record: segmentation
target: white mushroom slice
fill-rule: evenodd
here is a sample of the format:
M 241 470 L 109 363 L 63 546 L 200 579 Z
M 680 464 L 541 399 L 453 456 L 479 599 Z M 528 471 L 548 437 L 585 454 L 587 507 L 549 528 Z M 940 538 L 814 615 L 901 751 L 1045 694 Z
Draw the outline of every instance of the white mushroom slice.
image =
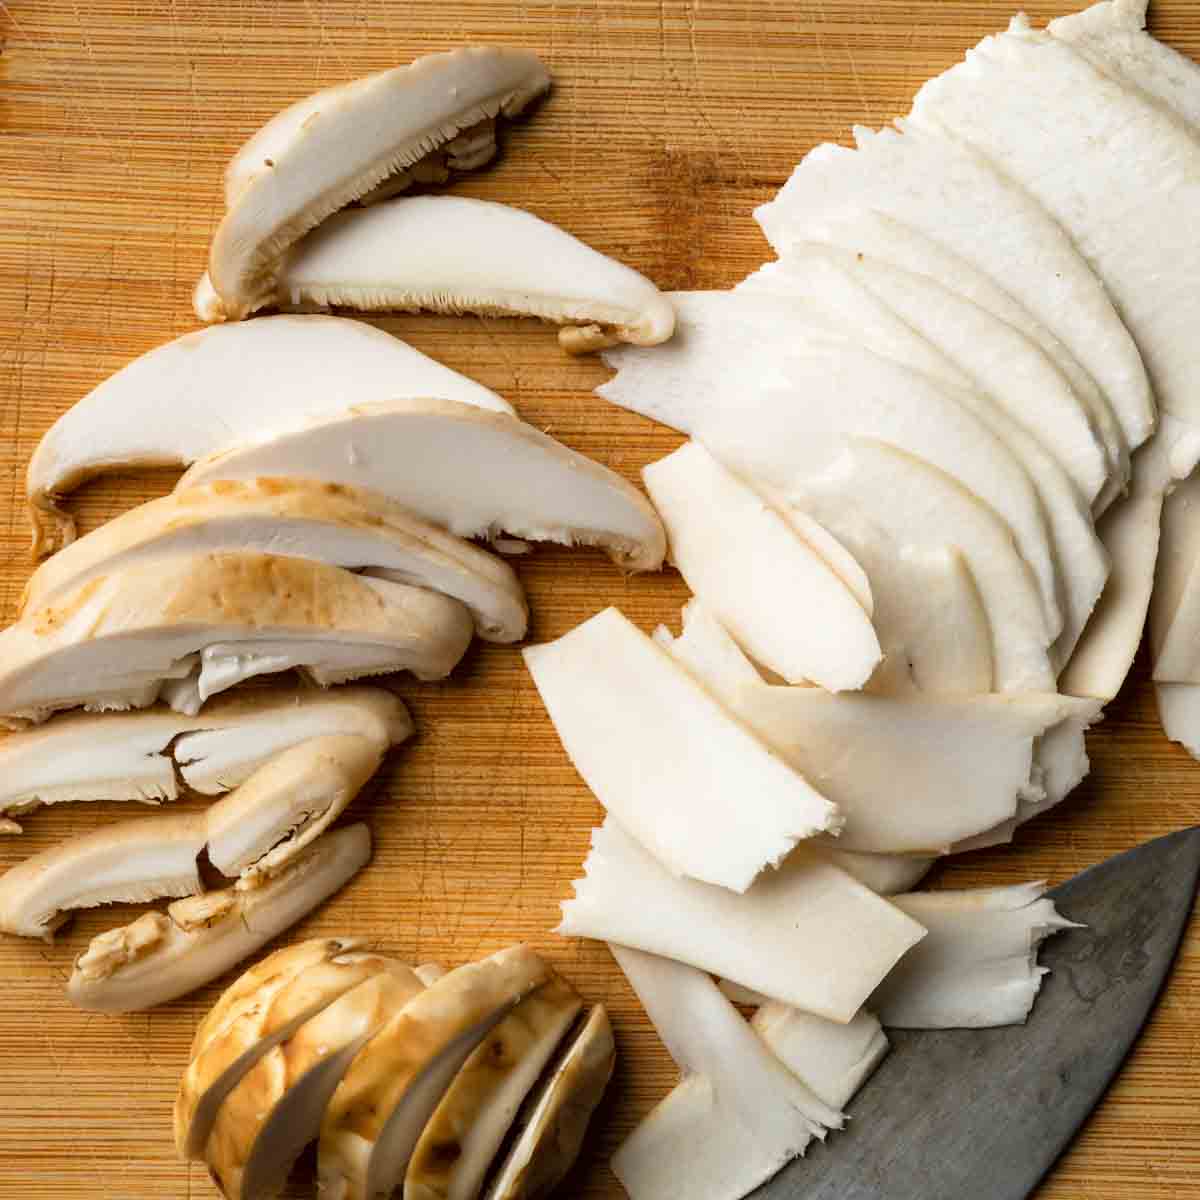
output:
M 658 569 L 665 551 L 665 533 L 651 506 L 637 490 L 616 474 L 515 418 L 449 400 L 427 399 L 361 405 L 311 426 L 196 463 L 183 478 L 180 489 L 218 480 L 278 477 L 315 479 L 384 494 L 421 517 L 461 537 L 492 536 L 505 532 L 519 538 L 603 547 L 618 564 L 630 570 Z
M 685 1196 L 690 1200 L 726 1200 L 747 1195 L 807 1148 L 813 1137 L 823 1139 L 827 1128 L 841 1128 L 842 1114 L 819 1099 L 764 1044 L 705 974 L 691 968 L 619 946 L 610 947 L 685 1078 L 626 1139 L 612 1159 L 611 1167 L 633 1200 L 656 1200 L 668 1196 Z
M 496 557 L 424 521 L 381 495 L 312 480 L 256 478 L 244 481 L 223 481 L 183 490 L 136 507 L 84 536 L 43 564 L 28 581 L 21 601 L 24 610 L 50 602 L 65 590 L 133 563 L 183 554 L 253 551 L 314 559 L 395 582 L 428 588 L 462 601 L 473 612 L 478 635 L 492 641 L 517 641 L 524 635 L 529 615 L 521 586 L 510 567 Z
M 232 1001 L 223 996 L 209 1018 L 214 1024 L 197 1032 L 190 1061 L 179 1086 L 173 1112 L 176 1150 L 182 1158 L 201 1160 L 219 1110 L 226 1097 L 269 1050 L 290 1038 L 303 1024 L 360 983 L 383 970 L 400 967 L 391 960 L 335 944 L 335 950 L 297 966 L 290 958 L 280 962 L 277 955 L 289 955 L 294 946 L 277 952 L 265 978 L 261 970 L 256 974 L 257 986 L 247 987 Z
M 826 144 L 808 153 L 775 199 L 754 214 L 778 252 L 834 220 L 871 209 L 905 223 L 985 273 L 1064 343 L 1078 362 L 1087 364 L 1119 421 L 1126 446 L 1136 449 L 1154 428 L 1154 398 L 1137 348 L 1101 284 L 1064 231 L 1032 197 L 966 146 L 908 129 L 904 132 L 854 129 L 858 150 Z
M 713 611 L 750 655 L 792 683 L 810 681 L 832 690 L 862 687 L 882 656 L 871 622 L 855 596 L 820 555 L 813 550 L 764 499 L 717 462 L 701 444 L 693 442 L 643 469 L 645 485 L 667 528 L 671 558 L 691 588 Z
M 1160 537 L 1149 615 L 1152 657 L 1156 678 L 1168 679 L 1188 673 L 1194 656 L 1194 647 L 1200 635 L 1200 571 L 1196 568 L 1200 559 L 1200 472 L 1194 472 L 1166 497 L 1162 511 Z
M 380 397 L 437 395 L 490 410 L 512 413 L 511 407 L 497 394 L 425 356 L 399 339 L 360 322 L 327 316 L 273 316 L 248 324 L 192 332 L 147 352 L 104 381 L 57 420 L 39 443 L 29 463 L 25 486 L 35 528 L 35 556 L 50 553 L 74 539 L 74 519 L 57 506 L 60 499 L 93 475 L 132 466 L 185 466 L 209 455 L 340 412 L 358 401 Z
M 243 644 L 248 653 L 263 638 L 287 645 L 315 678 L 328 664 L 339 681 L 362 674 L 408 669 L 423 678 L 440 678 L 452 670 L 469 643 L 474 627 L 467 609 L 456 601 L 419 588 L 365 577 L 309 560 L 245 553 L 206 554 L 136 563 L 112 575 L 100 576 L 29 613 L 0 635 L 0 709 L 6 723 L 38 722 L 55 710 L 83 705 L 93 709 L 149 703 L 145 686 L 170 676 L 206 646 L 218 643 Z
M 544 1200 L 559 1184 L 577 1158 L 589 1122 L 611 1078 L 617 1053 L 606 1009 L 600 1004 L 591 1009 L 576 1033 L 570 1037 L 544 1086 L 535 1095 L 530 1109 L 522 1118 L 521 1130 L 487 1186 L 483 1200 Z
M 814 846 L 814 851 L 879 895 L 889 896 L 910 890 L 928 873 L 937 859 L 931 857 L 867 853 L 844 850 L 826 845 L 819 847 Z
M 1193 757 L 1200 758 L 1200 685 L 1188 683 L 1158 683 L 1155 688 L 1158 711 L 1164 734 L 1171 740 L 1182 744 Z
M 927 927 L 929 936 L 902 961 L 871 998 L 870 1006 L 885 1026 L 908 1028 L 980 1028 L 1025 1022 L 1047 970 L 1037 965 L 1037 948 L 1048 935 L 1079 926 L 1059 915 L 1052 900 L 1044 898 L 1045 884 L 1031 883 L 1015 886 L 956 891 L 916 893 L 893 897 L 893 903 Z
M 759 880 L 742 897 L 712 885 L 673 877 L 610 818 L 594 830 L 583 878 L 573 882 L 575 896 L 563 903 L 559 933 L 611 941 L 675 959 L 712 972 L 762 994 L 842 1022 L 848 1021 L 903 954 L 923 936 L 922 928 L 851 877 L 805 849 L 796 852 L 779 870 Z
M 519 1003 L 485 1038 L 468 1058 L 425 1127 L 414 1150 L 404 1179 L 403 1200 L 476 1200 L 488 1170 L 527 1095 L 533 1089 L 583 1006 L 578 994 L 564 981 L 552 975 L 549 982 Z
M 751 1026 L 771 1051 L 821 1100 L 834 1109 L 842 1109 L 870 1076 L 889 1050 L 889 1044 L 877 1018 L 862 1008 L 848 1024 L 838 1024 L 791 1007 L 772 1002 L 760 1008 L 751 1020 Z
M 388 1021 L 425 988 L 410 968 L 390 961 L 301 1024 L 287 1040 L 269 1050 L 245 1073 L 219 1107 L 204 1153 L 212 1177 L 228 1200 L 270 1200 L 282 1191 L 293 1164 L 306 1145 L 317 1136 L 325 1109 L 355 1056 Z
M 239 886 L 174 902 L 164 913 L 147 913 L 132 924 L 97 936 L 77 960 L 67 988 L 68 997 L 80 1007 L 100 1011 L 138 1011 L 177 998 L 212 980 L 302 918 L 346 883 L 370 859 L 371 841 L 367 826 L 359 824 L 336 830 L 305 849 L 281 873 L 255 888 Z
M 549 75 L 535 55 L 526 50 L 479 46 L 429 56 L 311 96 L 277 116 L 239 151 L 226 186 L 232 203 L 212 240 L 207 277 L 199 290 L 210 303 L 196 303 L 201 320 L 238 319 L 260 306 L 271 294 L 280 257 L 298 239 L 344 205 L 368 193 L 393 174 L 408 169 L 455 136 L 500 113 L 513 117 L 549 88 Z
M 293 248 L 279 274 L 276 302 L 281 306 L 310 304 L 366 310 L 390 310 L 533 316 L 561 325 L 560 341 L 567 350 L 589 350 L 620 341 L 649 346 L 668 340 L 674 329 L 674 311 L 668 299 L 643 275 L 595 250 L 558 227 L 512 206 L 458 196 L 412 196 L 333 216 Z
M 415 997 L 380 1028 L 365 1051 L 355 1058 L 328 1106 L 321 1125 L 318 1158 L 319 1188 L 333 1200 L 365 1200 L 369 1197 L 389 1196 L 402 1182 L 411 1157 L 423 1131 L 456 1076 L 482 1039 L 524 999 L 547 983 L 551 974 L 543 961 L 528 947 L 517 946 L 451 971 Z
M 743 892 L 766 866 L 779 864 L 801 839 L 842 824 L 837 809 L 762 745 L 664 651 L 610 607 L 553 643 L 525 649 L 524 659 L 570 759 L 601 802 L 670 871 Z M 703 757 L 693 751 L 698 744 L 706 747 Z

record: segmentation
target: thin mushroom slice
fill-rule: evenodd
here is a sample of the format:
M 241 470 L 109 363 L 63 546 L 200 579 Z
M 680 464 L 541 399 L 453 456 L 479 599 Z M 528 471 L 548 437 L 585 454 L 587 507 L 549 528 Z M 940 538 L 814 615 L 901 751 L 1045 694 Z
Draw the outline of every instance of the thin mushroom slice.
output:
M 304 850 L 280 873 L 256 887 L 236 886 L 174 902 L 164 913 L 147 913 L 131 924 L 99 935 L 76 961 L 67 988 L 68 997 L 81 1008 L 114 1012 L 138 1011 L 175 999 L 212 980 L 302 918 L 341 887 L 367 863 L 372 849 L 368 827 L 359 823 L 333 831 Z
M 549 982 L 524 999 L 484 1038 L 464 1064 L 422 1132 L 404 1176 L 403 1200 L 476 1200 L 491 1165 L 522 1104 L 557 1051 L 582 1008 L 581 998 L 565 981 L 552 975 Z
M 390 1196 L 401 1184 L 420 1136 L 453 1081 L 478 1045 L 521 1001 L 544 986 L 551 978 L 549 968 L 530 948 L 519 945 L 445 974 L 396 1013 L 376 1034 L 367 1048 L 357 1056 L 330 1102 L 322 1122 L 318 1154 L 319 1188 L 334 1200 L 365 1200 L 369 1197 Z
M 197 554 L 131 564 L 109 575 L 102 575 L 29 612 L 0 635 L 0 712 L 6 725 L 38 722 L 56 710 L 81 706 L 94 709 L 140 707 L 153 702 L 164 680 L 188 675 L 200 655 L 199 701 L 251 675 L 300 666 L 319 683 L 341 682 L 364 675 L 407 669 L 424 679 L 446 676 L 467 649 L 474 629 L 470 614 L 460 602 L 419 588 L 363 576 L 310 560 L 240 552 Z
M 601 1004 L 591 1009 L 575 1034 L 570 1037 L 544 1086 L 535 1094 L 515 1140 L 487 1186 L 483 1200 L 539 1200 L 553 1192 L 578 1157 L 589 1122 L 608 1085 L 616 1061 L 616 1047 L 607 1013 Z
M 212 239 L 206 276 L 197 289 L 196 314 L 205 321 L 240 319 L 270 298 L 281 256 L 298 239 L 348 203 L 369 194 L 390 176 L 413 167 L 459 134 L 499 115 L 514 116 L 550 87 L 550 77 L 534 53 L 521 49 L 475 46 L 423 58 L 308 97 L 276 116 L 240 150 L 226 177 L 230 207 Z M 478 158 L 477 148 L 463 147 L 466 162 Z
M 558 227 L 520 209 L 482 200 L 446 195 L 410 197 L 333 216 L 293 248 L 279 274 L 277 303 L 281 306 L 310 304 L 366 310 L 432 311 L 537 317 L 561 325 L 560 342 L 570 352 L 583 352 L 619 342 L 650 346 L 670 339 L 674 329 L 674 311 L 668 299 L 644 276 L 595 250 Z
M 30 609 L 51 601 L 66 590 L 134 563 L 186 554 L 251 551 L 309 558 L 395 582 L 426 588 L 461 601 L 471 610 L 479 635 L 487 640 L 510 642 L 524 637 L 529 614 L 521 585 L 510 567 L 497 557 L 418 518 L 383 495 L 313 480 L 256 478 L 243 481 L 223 481 L 185 489 L 136 507 L 93 531 L 42 564 L 26 585 L 21 608 Z
M 112 470 L 140 466 L 186 466 L 206 456 L 346 410 L 350 404 L 377 397 L 437 395 L 492 411 L 514 412 L 499 395 L 433 360 L 397 338 L 360 322 L 325 315 L 265 317 L 252 323 L 195 331 L 148 351 L 98 385 L 55 422 L 39 442 L 26 471 L 26 493 L 34 526 L 34 558 L 49 554 L 75 539 L 75 520 L 59 505 L 64 497 L 89 478 Z
M 1194 472 L 1166 497 L 1162 510 L 1160 538 L 1149 617 L 1152 659 L 1156 679 L 1187 675 L 1200 632 L 1200 473 Z
M 628 570 L 655 570 L 662 564 L 666 536 L 652 507 L 634 487 L 611 471 L 516 418 L 445 399 L 392 400 L 358 406 L 296 432 L 284 434 L 196 463 L 181 480 L 180 489 L 216 480 L 245 480 L 261 477 L 309 478 L 384 494 L 422 518 L 463 537 L 509 535 L 513 537 L 602 547 L 619 565 Z
M 282 1191 L 296 1158 L 317 1135 L 328 1104 L 354 1058 L 389 1020 L 424 990 L 424 984 L 409 967 L 390 960 L 304 1022 L 285 1041 L 269 1050 L 244 1074 L 219 1107 L 204 1152 L 211 1176 L 228 1200 L 271 1200 Z

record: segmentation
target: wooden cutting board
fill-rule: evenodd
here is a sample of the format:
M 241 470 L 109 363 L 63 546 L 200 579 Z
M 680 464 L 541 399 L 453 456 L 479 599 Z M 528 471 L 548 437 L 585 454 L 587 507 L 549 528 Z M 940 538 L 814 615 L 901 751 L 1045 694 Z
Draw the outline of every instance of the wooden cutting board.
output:
M 968 3 L 829 0 L 639 0 L 635 3 L 463 0 L 9 0 L 0 11 L 0 615 L 9 620 L 28 570 L 22 492 L 25 461 L 55 416 L 130 358 L 195 326 L 188 299 L 220 211 L 223 162 L 261 121 L 301 94 L 430 52 L 477 40 L 528 45 L 542 54 L 555 75 L 555 93 L 531 118 L 504 131 L 502 160 L 457 191 L 521 204 L 646 272 L 664 288 L 728 287 L 767 256 L 750 209 L 770 196 L 809 146 L 903 111 L 917 86 L 1010 16 L 1007 0 Z M 560 941 L 551 932 L 600 810 L 567 762 L 514 649 L 475 647 L 448 683 L 398 686 L 418 719 L 419 739 L 397 752 L 355 809 L 377 838 L 373 865 L 293 934 L 362 934 L 410 960 L 457 964 L 523 938 L 541 946 L 588 997 L 611 1007 L 621 1061 L 586 1154 L 561 1194 L 598 1200 L 622 1195 L 606 1164 L 614 1145 L 675 1081 L 671 1064 L 602 945 Z M 130 918 L 130 912 L 84 914 L 53 946 L 0 938 L 0 1197 L 162 1200 L 215 1194 L 199 1168 L 175 1162 L 169 1108 L 193 1029 L 218 988 L 145 1014 L 112 1018 L 73 1011 L 61 990 L 73 957 L 93 934 Z M 1138 1200 L 1200 1196 L 1200 926 L 1195 927 L 1160 1010 L 1120 1080 L 1041 1192 L 1045 1200 Z M 1106 856 L 1200 818 L 1200 767 L 1161 735 L 1143 663 L 1090 742 L 1094 774 L 1061 809 L 1023 830 L 1015 846 L 950 863 L 935 882 L 960 886 L 1065 877 Z M 631 478 L 679 439 L 590 395 L 605 368 L 561 356 L 551 332 L 530 322 L 404 317 L 377 323 L 511 398 L 524 417 Z M 541 549 L 518 565 L 533 604 L 533 639 L 555 637 L 606 604 L 618 604 L 644 628 L 676 620 L 685 591 L 675 574 L 626 580 L 598 554 Z M 76 806 L 29 817 L 25 836 L 0 841 L 0 869 L 74 832 L 130 814 L 116 806 Z M 76 507 L 86 528 L 172 485 L 163 474 L 124 477 L 82 492 Z M 1200 9 L 1175 0 L 1155 12 L 1155 30 L 1178 48 L 1200 55 Z

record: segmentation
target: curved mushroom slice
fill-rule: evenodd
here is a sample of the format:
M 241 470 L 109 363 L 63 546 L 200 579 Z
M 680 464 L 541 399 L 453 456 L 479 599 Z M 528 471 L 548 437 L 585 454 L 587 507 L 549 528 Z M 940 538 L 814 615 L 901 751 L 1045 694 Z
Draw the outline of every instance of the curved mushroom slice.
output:
M 40 441 L 27 467 L 26 492 L 35 529 L 34 556 L 53 552 L 76 536 L 73 518 L 57 506 L 60 500 L 89 477 L 130 466 L 184 466 L 214 453 L 344 411 L 350 404 L 379 396 L 439 396 L 491 410 L 512 413 L 511 407 L 497 394 L 429 358 L 397 338 L 357 321 L 327 316 L 272 316 L 244 325 L 195 331 L 151 350 L 105 380 L 58 419 Z
M 370 859 L 371 841 L 367 826 L 359 824 L 333 831 L 304 850 L 277 875 L 255 887 L 236 886 L 174 902 L 164 913 L 147 913 L 132 924 L 97 936 L 76 962 L 67 989 L 69 999 L 82 1008 L 100 1011 L 137 1011 L 175 999 L 212 980 L 295 923 L 344 885 Z
M 461 537 L 494 536 L 504 532 L 514 537 L 603 547 L 620 566 L 630 570 L 655 570 L 662 564 L 666 537 L 654 510 L 636 489 L 611 471 L 509 415 L 486 412 L 452 400 L 426 399 L 361 405 L 320 423 L 196 463 L 181 480 L 180 489 L 212 481 L 264 477 L 310 478 L 384 494 L 419 516 Z
M 510 567 L 498 558 L 424 521 L 382 495 L 313 480 L 256 478 L 243 481 L 223 481 L 181 490 L 142 505 L 101 526 L 44 563 L 29 580 L 22 599 L 23 610 L 51 602 L 65 590 L 136 563 L 186 554 L 250 551 L 310 558 L 387 580 L 430 589 L 459 600 L 471 610 L 481 638 L 509 643 L 524 636 L 529 615 L 521 585 Z
M 484 1037 L 526 997 L 545 985 L 551 977 L 547 966 L 530 948 L 519 945 L 448 973 L 407 1004 L 376 1033 L 365 1052 L 358 1054 L 330 1102 L 321 1125 L 318 1159 L 319 1187 L 336 1200 L 364 1200 L 368 1197 L 389 1196 L 401 1183 L 421 1134 L 458 1072 Z
M 1164 734 L 1171 740 L 1180 743 L 1194 758 L 1200 758 L 1200 685 L 1188 683 L 1158 683 L 1155 688 L 1158 711 Z
M 1200 473 L 1193 472 L 1166 497 L 1162 508 L 1160 538 L 1149 617 L 1152 656 L 1156 678 L 1169 678 L 1188 670 L 1188 662 L 1200 631 L 1195 624 L 1200 613 L 1200 518 Z
M 458 196 L 418 196 L 337 214 L 295 246 L 279 273 L 277 301 L 280 306 L 311 304 L 367 310 L 430 311 L 537 317 L 561 325 L 560 341 L 568 351 L 583 352 L 621 341 L 648 346 L 668 340 L 674 329 L 674 309 L 645 276 L 589 247 L 560 228 L 516 207 Z
M 524 999 L 489 1033 L 468 1058 L 425 1127 L 408 1164 L 403 1191 L 404 1200 L 476 1200 L 488 1170 L 527 1095 L 531 1092 L 582 1008 L 581 998 L 564 980 L 552 975 L 549 982 Z
M 248 553 L 202 554 L 133 564 L 112 575 L 101 576 L 32 611 L 0 635 L 0 711 L 8 722 L 40 721 L 55 710 L 83 705 L 92 708 L 143 706 L 152 702 L 162 680 L 187 674 L 196 654 L 210 647 L 227 647 L 226 655 L 285 650 L 289 661 L 269 666 L 302 665 L 318 680 L 342 681 L 360 675 L 407 669 L 422 678 L 441 678 L 454 667 L 469 643 L 474 627 L 467 609 L 457 601 L 417 588 L 358 575 L 314 561 Z M 233 676 L 209 686 L 201 670 L 200 700 L 237 681 Z
M 355 1056 L 389 1020 L 425 989 L 411 968 L 387 959 L 380 968 L 298 1026 L 293 1035 L 267 1052 L 245 1073 L 219 1106 L 204 1152 L 212 1177 L 228 1200 L 270 1200 L 282 1191 L 293 1164 L 306 1145 L 317 1136 L 325 1110 Z
M 478 46 L 429 56 L 308 97 L 275 117 L 240 150 L 227 176 L 226 186 L 231 205 L 212 240 L 207 275 L 197 290 L 197 315 L 203 320 L 240 319 L 270 298 L 280 258 L 290 245 L 343 206 L 367 194 L 391 176 L 413 166 L 459 134 L 499 115 L 515 116 L 551 85 L 548 73 L 533 53 L 518 49 Z M 464 146 L 466 162 L 478 157 L 476 151 Z
M 350 950 L 326 955 L 297 971 L 272 969 L 273 973 L 233 1004 L 225 1003 L 222 1008 L 222 1024 L 200 1041 L 199 1034 L 176 1097 L 173 1113 L 176 1148 L 181 1158 L 201 1160 L 222 1102 L 244 1077 L 270 1050 L 292 1037 L 301 1026 L 359 984 L 384 970 L 398 970 L 403 977 L 406 968 L 380 955 Z
M 608 1085 L 616 1061 L 616 1047 L 607 1013 L 602 1004 L 592 1008 L 574 1036 L 568 1041 L 544 1087 L 537 1093 L 519 1134 L 485 1190 L 484 1200 L 541 1200 L 553 1191 L 576 1160 L 589 1122 Z

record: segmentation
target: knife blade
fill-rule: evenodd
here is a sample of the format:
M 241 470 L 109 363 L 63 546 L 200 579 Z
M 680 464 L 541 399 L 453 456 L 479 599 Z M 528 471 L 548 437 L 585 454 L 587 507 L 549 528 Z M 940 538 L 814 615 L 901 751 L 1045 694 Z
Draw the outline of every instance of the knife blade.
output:
M 1194 904 L 1200 868 L 1200 826 L 1151 841 L 1088 869 L 1050 892 L 1063 914 L 1087 926 L 1058 935 L 1042 946 L 1041 963 L 1051 969 L 1027 1024 L 986 1030 L 889 1031 L 892 1050 L 849 1108 L 847 1125 L 752 1194 L 762 1200 L 1024 1200 L 1063 1151 L 1120 1068 L 1162 990 Z

